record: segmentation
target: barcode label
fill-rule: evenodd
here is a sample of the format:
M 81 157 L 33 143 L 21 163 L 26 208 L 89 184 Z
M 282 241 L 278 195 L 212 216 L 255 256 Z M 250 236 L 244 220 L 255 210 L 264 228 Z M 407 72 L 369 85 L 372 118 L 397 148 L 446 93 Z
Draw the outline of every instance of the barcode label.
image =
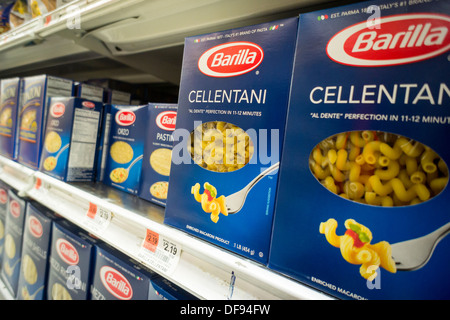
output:
M 111 211 L 105 209 L 97 206 L 97 205 L 89 202 L 89 207 L 84 220 L 84 225 L 92 231 L 97 234 L 101 233 L 106 230 L 110 223 L 112 218 L 112 214 Z
M 181 252 L 181 246 L 174 242 L 163 237 L 157 233 L 147 229 L 146 237 L 143 241 L 137 256 L 145 263 L 152 267 L 169 275 L 175 270 L 178 264 Z

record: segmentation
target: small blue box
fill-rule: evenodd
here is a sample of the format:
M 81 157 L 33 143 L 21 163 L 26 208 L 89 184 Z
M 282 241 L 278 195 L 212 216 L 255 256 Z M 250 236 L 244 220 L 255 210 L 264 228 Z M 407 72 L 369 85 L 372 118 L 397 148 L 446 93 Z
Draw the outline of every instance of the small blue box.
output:
M 109 141 L 108 152 L 103 180 L 104 184 L 111 186 L 131 194 L 137 195 L 139 190 L 139 182 L 141 174 L 144 148 L 145 134 L 145 129 L 148 124 L 147 116 L 148 116 L 148 105 L 136 106 L 121 106 L 113 105 L 111 108 L 111 127 L 109 137 Z
M 10 159 L 15 160 L 17 159 L 18 131 L 19 126 L 17 120 L 20 101 L 21 83 L 21 79 L 19 78 L 1 79 L 0 100 L 0 154 Z
M 90 297 L 90 287 L 92 279 L 92 267 L 95 260 L 95 246 L 99 242 L 83 230 L 66 220 L 53 221 L 52 230 L 52 242 L 50 252 L 50 265 L 47 288 L 47 296 L 48 300 L 88 300 Z
M 17 300 L 46 300 L 46 291 L 49 263 L 49 256 L 51 241 L 52 222 L 58 219 L 54 213 L 44 206 L 34 201 L 30 201 L 27 205 L 23 239 L 21 268 L 19 278 Z
M 102 103 L 74 97 L 52 97 L 50 103 L 41 155 L 40 171 L 63 181 L 94 181 L 98 141 L 99 136 L 98 133 L 101 119 Z
M 149 124 L 146 129 L 147 130 L 144 149 L 144 154 L 139 192 L 139 197 L 165 207 L 167 197 L 173 142 L 172 133 L 175 129 L 176 124 L 177 108 L 177 104 L 162 104 L 150 103 L 148 111 L 149 113 L 148 118 Z
M 2 266 L 0 273 L 3 281 L 7 289 L 9 290 L 13 297 L 17 297 L 19 275 L 21 267 L 22 246 L 23 240 L 23 231 L 25 220 L 25 215 L 27 203 L 27 199 L 18 196 L 15 190 L 9 188 L 8 193 L 8 199 L 5 229 L 5 239 Z
M 33 169 L 38 170 L 40 163 L 43 138 L 47 116 L 49 98 L 53 96 L 64 96 L 69 97 L 73 95 L 74 81 L 45 75 L 36 76 L 23 78 L 23 83 L 21 89 L 21 100 L 18 117 L 19 135 L 18 162 Z

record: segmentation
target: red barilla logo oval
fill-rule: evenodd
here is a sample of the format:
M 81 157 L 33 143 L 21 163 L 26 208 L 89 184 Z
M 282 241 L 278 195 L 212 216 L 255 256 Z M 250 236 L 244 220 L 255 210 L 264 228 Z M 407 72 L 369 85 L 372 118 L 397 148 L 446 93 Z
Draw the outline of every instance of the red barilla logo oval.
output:
M 124 126 L 129 126 L 133 124 L 135 122 L 136 118 L 135 113 L 132 111 L 126 110 L 122 110 L 118 112 L 117 111 L 115 119 L 117 124 Z
M 170 131 L 174 131 L 176 126 L 176 122 L 177 112 L 175 111 L 164 111 L 159 114 L 156 118 L 156 123 L 158 127 L 164 130 Z
M 95 103 L 94 103 L 90 101 L 85 101 L 81 103 L 83 104 L 82 105 L 85 107 L 92 109 L 95 107 Z
M 10 212 L 13 217 L 18 218 L 20 216 L 21 212 L 21 208 L 19 203 L 15 200 L 11 200 L 10 203 Z
M 66 240 L 62 238 L 61 238 L 56 241 L 56 249 L 58 254 L 63 261 L 70 265 L 77 265 L 79 261 L 79 257 L 78 253 L 76 249 L 71 243 Z
M 133 291 L 130 283 L 120 272 L 113 268 L 108 266 L 103 266 L 100 270 L 100 278 L 104 286 L 112 295 L 121 300 L 130 300 L 133 295 Z
M 213 77 L 231 77 L 241 75 L 250 72 L 259 66 L 262 62 L 264 58 L 264 50 L 258 45 L 251 42 L 232 42 L 216 46 L 204 52 L 198 61 L 198 68 L 205 75 Z
M 330 59 L 345 65 L 368 67 L 391 66 L 412 63 L 435 57 L 450 50 L 450 16 L 430 13 L 396 15 L 380 18 L 379 23 L 370 25 L 365 21 L 349 27 L 334 35 L 328 43 L 326 51 Z
M 62 116 L 65 112 L 65 105 L 62 103 L 56 103 L 52 105 L 50 111 L 51 115 L 55 118 L 58 118 Z
M 41 223 L 36 217 L 32 216 L 30 216 L 28 226 L 29 226 L 29 230 L 32 235 L 37 238 L 40 238 L 43 234 L 43 228 Z
M 2 204 L 6 204 L 8 199 L 7 191 L 5 189 L 1 188 L 0 189 L 0 203 Z

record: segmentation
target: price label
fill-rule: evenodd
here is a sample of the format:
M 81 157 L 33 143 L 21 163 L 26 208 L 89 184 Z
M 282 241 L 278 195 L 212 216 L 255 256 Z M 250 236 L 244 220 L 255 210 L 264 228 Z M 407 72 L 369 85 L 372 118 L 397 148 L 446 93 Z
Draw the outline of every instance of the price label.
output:
M 35 189 L 38 190 L 41 188 L 42 184 L 42 180 L 40 178 L 36 178 Z
M 155 232 L 147 229 L 146 236 L 142 243 L 142 244 L 138 253 L 138 257 L 144 262 L 154 268 L 161 271 L 166 274 L 171 274 L 176 268 L 178 264 L 181 252 L 181 246 L 173 241 L 169 240 Z
M 106 230 L 110 223 L 112 219 L 112 215 L 111 211 L 105 209 L 97 206 L 98 205 L 89 202 L 89 208 L 87 212 L 84 220 L 84 224 L 93 231 L 97 233 L 101 233 Z

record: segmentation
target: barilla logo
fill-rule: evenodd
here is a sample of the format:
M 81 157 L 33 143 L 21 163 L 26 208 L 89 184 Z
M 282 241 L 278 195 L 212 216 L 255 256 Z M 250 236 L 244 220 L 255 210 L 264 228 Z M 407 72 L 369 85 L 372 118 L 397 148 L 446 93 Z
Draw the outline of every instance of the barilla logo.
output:
M 43 228 L 41 223 L 36 217 L 32 216 L 30 216 L 28 223 L 30 233 L 34 236 L 34 237 L 39 238 L 43 235 Z
M 21 210 L 20 204 L 15 200 L 11 200 L 10 203 L 10 212 L 13 217 L 18 218 L 20 216 Z
M 250 72 L 259 66 L 263 60 L 264 56 L 263 49 L 255 43 L 247 42 L 233 42 L 216 46 L 204 52 L 198 61 L 198 68 L 205 75 L 213 77 L 231 77 L 241 75 Z
M 71 243 L 64 239 L 61 238 L 56 241 L 56 249 L 58 254 L 63 261 L 70 265 L 74 265 L 78 264 L 79 260 L 79 256 L 77 251 L 73 245 Z
M 50 112 L 52 116 L 52 117 L 57 118 L 61 117 L 65 112 L 65 105 L 62 103 L 56 103 L 51 106 Z
M 8 199 L 7 191 L 5 189 L 1 188 L 0 191 L 0 204 L 6 204 Z
M 96 106 L 95 105 L 93 102 L 88 101 L 84 101 L 83 103 L 82 101 L 82 105 L 85 107 L 92 109 Z
M 332 60 L 345 65 L 368 67 L 390 66 L 411 63 L 435 57 L 450 49 L 450 37 L 449 33 L 450 23 L 450 17 L 446 15 L 424 13 L 420 14 L 411 14 L 397 15 L 381 18 L 378 25 L 369 27 L 366 21 L 349 27 L 336 34 L 329 42 L 326 49 L 328 55 Z
M 175 111 L 164 111 L 159 114 L 156 118 L 156 123 L 158 127 L 164 130 L 170 131 L 174 131 L 176 126 L 176 122 L 177 112 Z
M 122 110 L 116 113 L 115 119 L 116 123 L 123 126 L 129 126 L 133 124 L 135 122 L 136 118 L 135 113 L 132 111 L 126 110 Z
M 120 272 L 113 268 L 108 266 L 103 266 L 100 270 L 100 278 L 105 288 L 114 296 L 119 299 L 124 300 L 130 300 L 133 295 L 133 291 L 130 283 Z

